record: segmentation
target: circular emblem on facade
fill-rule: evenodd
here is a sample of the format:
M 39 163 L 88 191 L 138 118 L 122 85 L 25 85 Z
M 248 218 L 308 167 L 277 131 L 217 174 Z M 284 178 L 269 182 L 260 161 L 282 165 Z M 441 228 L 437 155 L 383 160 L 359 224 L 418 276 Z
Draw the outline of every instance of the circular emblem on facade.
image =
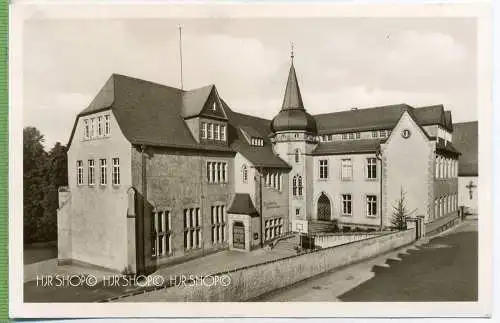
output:
M 409 129 L 405 129 L 403 130 L 402 130 L 401 134 L 403 138 L 407 139 L 408 138 L 411 136 L 411 133 Z

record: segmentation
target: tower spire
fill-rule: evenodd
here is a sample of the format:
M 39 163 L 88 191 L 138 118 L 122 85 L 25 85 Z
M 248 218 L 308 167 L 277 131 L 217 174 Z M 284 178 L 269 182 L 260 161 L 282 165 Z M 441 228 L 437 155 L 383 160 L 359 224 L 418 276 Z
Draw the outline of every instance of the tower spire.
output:
M 290 54 L 291 58 L 291 64 L 288 78 L 286 86 L 284 98 L 282 108 L 283 110 L 292 109 L 304 109 L 304 107 L 300 91 L 296 74 L 294 66 L 294 59 L 295 55 L 293 42 L 291 42 L 291 50 Z

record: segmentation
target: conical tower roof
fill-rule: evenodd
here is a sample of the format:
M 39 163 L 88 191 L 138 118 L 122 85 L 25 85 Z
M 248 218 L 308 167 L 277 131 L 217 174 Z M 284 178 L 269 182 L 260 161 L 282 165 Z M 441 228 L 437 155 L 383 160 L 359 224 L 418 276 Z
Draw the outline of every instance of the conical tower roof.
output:
M 282 109 L 304 109 L 304 107 L 300 91 L 294 66 L 293 61 L 290 67 L 289 74 L 286 86 Z
M 315 134 L 317 131 L 316 121 L 310 114 L 306 112 L 302 99 L 294 65 L 293 62 L 293 53 L 292 55 L 292 62 L 290 68 L 284 96 L 283 103 L 281 110 L 271 123 L 271 131 L 274 133 L 281 131 L 304 131 Z

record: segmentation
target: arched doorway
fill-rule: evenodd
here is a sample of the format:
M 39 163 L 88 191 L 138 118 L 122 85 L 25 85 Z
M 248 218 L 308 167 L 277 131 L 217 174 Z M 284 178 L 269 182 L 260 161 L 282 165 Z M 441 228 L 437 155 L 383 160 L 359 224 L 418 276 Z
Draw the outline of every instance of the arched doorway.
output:
M 324 192 L 323 191 L 318 200 L 317 209 L 317 218 L 318 220 L 329 221 L 331 218 L 331 206 L 329 198 L 326 196 Z

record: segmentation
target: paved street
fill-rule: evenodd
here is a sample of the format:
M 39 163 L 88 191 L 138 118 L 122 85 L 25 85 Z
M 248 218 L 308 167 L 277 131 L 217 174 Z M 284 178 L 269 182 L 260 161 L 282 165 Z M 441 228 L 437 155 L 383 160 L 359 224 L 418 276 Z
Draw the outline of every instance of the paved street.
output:
M 418 246 L 395 251 L 368 261 L 331 272 L 259 298 L 257 301 L 347 301 L 351 302 L 374 301 L 477 301 L 478 281 L 477 219 L 468 219 L 456 228 L 433 238 L 429 242 Z

